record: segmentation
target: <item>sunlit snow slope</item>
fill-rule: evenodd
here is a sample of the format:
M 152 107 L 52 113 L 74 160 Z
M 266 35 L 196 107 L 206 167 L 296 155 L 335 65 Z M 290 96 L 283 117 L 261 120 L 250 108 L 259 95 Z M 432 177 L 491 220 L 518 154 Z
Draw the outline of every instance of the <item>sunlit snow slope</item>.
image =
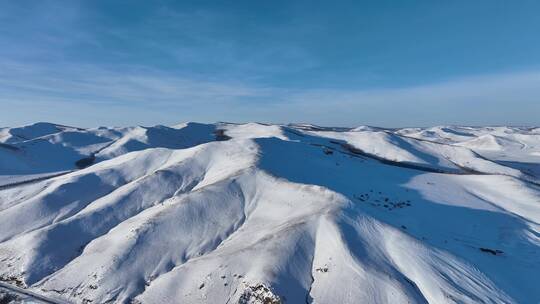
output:
M 102 303 L 540 303 L 540 129 L 500 127 L 449 127 L 389 129 L 369 127 L 347 128 L 324 128 L 306 124 L 280 125 L 219 123 L 215 124 L 188 123 L 172 126 L 85 129 L 40 122 L 29 126 L 0 129 L 0 280 L 29 290 L 25 297 L 39 295 L 51 302 Z

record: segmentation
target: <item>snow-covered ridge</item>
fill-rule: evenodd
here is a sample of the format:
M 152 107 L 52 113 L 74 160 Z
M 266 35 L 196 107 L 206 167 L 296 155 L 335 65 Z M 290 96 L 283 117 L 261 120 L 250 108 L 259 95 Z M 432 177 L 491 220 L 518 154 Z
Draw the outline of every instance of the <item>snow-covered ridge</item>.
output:
M 388 129 L 372 127 L 328 128 L 307 124 L 272 125 L 256 123 L 242 124 L 225 123 L 209 124 L 187 123 L 172 126 L 84 129 L 44 123 L 0 130 L 0 278 L 53 301 L 84 303 L 523 303 L 539 303 L 540 293 L 536 285 L 540 278 L 540 134 L 536 128 L 492 127 L 450 127 Z

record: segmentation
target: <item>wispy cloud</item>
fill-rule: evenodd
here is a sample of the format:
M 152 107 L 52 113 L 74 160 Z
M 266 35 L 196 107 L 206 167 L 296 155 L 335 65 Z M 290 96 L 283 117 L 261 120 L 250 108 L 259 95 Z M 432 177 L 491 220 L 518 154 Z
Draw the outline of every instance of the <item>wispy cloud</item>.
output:
M 491 124 L 502 123 L 515 124 L 540 123 L 537 113 L 540 113 L 540 72 L 512 73 L 462 78 L 440 83 L 401 88 L 392 88 L 373 90 L 333 89 L 329 88 L 311 89 L 291 89 L 280 87 L 266 86 L 238 81 L 207 81 L 199 79 L 184 78 L 141 67 L 132 67 L 121 70 L 108 70 L 89 65 L 66 66 L 56 70 L 50 67 L 4 62 L 0 75 L 0 102 L 5 105 L 12 105 L 8 109 L 39 107 L 55 109 L 69 107 L 80 117 L 87 114 L 96 117 L 113 107 L 131 114 L 119 124 L 174 122 L 182 120 L 199 120 L 212 121 L 223 120 L 284 122 L 293 121 L 308 121 L 324 124 L 334 124 L 338 122 L 343 125 L 372 124 L 380 125 L 382 116 L 387 126 L 419 125 L 430 125 L 443 123 L 466 124 Z M 113 123 L 113 121 L 96 119 L 96 123 Z M 3 119 L 9 122 L 7 114 Z M 149 117 L 151 112 L 156 118 Z
M 149 103 L 157 106 L 176 105 L 189 105 L 194 102 L 210 105 L 250 97 L 255 97 L 265 93 L 266 89 L 256 87 L 233 81 L 227 82 L 217 82 L 184 78 L 145 68 L 135 68 L 119 70 L 109 70 L 90 65 L 62 66 L 49 67 L 2 62 L 3 68 L 0 72 L 0 100 L 6 101 L 10 100 L 27 101 L 46 100 L 60 102 L 85 102 L 91 104 L 123 104 L 131 106 L 144 106 Z
M 369 124 L 390 126 L 447 124 L 540 124 L 540 71 L 516 72 L 456 78 L 442 82 L 380 89 L 362 89 L 334 83 L 316 82 L 301 86 L 288 84 L 281 75 L 294 75 L 298 71 L 309 71 L 300 75 L 316 78 L 315 70 L 320 63 L 316 55 L 293 40 L 324 30 L 315 24 L 305 24 L 297 20 L 285 24 L 257 23 L 252 27 L 242 26 L 243 21 L 218 10 L 199 10 L 180 11 L 162 7 L 143 14 L 136 20 L 125 23 L 117 23 L 86 8 L 85 2 L 69 1 L 43 1 L 38 7 L 3 3 L 0 20 L 9 26 L 0 28 L 0 124 L 9 125 L 40 120 L 50 120 L 74 125 L 175 123 L 184 120 L 216 121 L 221 120 L 280 122 L 305 121 L 328 125 L 348 125 Z M 335 79 L 344 79 L 345 75 L 338 75 Z M 235 29 L 234 36 L 228 31 Z
M 338 120 L 349 126 L 360 123 L 380 125 L 381 117 L 385 118 L 386 125 L 393 126 L 451 124 L 540 124 L 540 72 L 534 72 L 516 72 L 500 74 L 465 77 L 437 83 L 399 88 L 390 88 L 374 90 L 342 90 L 322 89 L 297 92 L 286 98 L 292 103 L 281 107 L 294 107 L 295 112 L 303 112 L 310 118 L 320 117 L 323 124 Z

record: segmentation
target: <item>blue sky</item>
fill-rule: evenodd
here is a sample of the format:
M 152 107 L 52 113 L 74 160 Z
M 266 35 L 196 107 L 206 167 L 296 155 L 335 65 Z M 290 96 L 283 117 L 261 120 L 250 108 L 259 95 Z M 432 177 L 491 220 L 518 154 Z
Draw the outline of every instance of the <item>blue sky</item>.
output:
M 0 1 L 0 125 L 9 126 L 39 121 L 49 121 L 80 126 L 172 124 L 184 121 L 213 122 L 217 121 L 308 122 L 324 125 L 356 126 L 366 124 L 389 127 L 452 124 L 483 125 L 487 124 L 540 125 L 540 1 L 192 1 L 45 1 Z

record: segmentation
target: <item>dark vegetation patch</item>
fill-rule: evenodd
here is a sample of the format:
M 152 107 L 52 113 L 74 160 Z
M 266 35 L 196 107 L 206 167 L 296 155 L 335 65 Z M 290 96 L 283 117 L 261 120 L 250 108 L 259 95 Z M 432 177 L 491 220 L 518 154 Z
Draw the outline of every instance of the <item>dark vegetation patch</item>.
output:
M 375 193 L 372 189 L 368 192 L 359 194 L 360 195 L 353 195 L 354 199 L 363 203 L 367 203 L 375 207 L 381 207 L 385 208 L 390 211 L 395 209 L 399 209 L 412 206 L 411 200 L 404 200 L 394 199 L 387 196 L 380 192 Z
M 1 143 L 0 142 L 0 147 L 3 148 L 8 149 L 14 151 L 16 151 L 21 150 L 17 147 L 12 145 Z
M 22 185 L 37 182 L 56 177 L 67 174 L 68 173 L 72 171 L 65 171 L 67 172 L 62 172 L 45 176 L 27 180 L 20 181 L 12 183 L 1 185 L 0 186 L 0 190 L 1 190 Z
M 214 132 L 214 134 L 216 141 L 226 141 L 230 139 L 231 139 L 231 137 L 226 135 L 225 132 L 225 130 L 221 129 L 216 129 Z
M 254 286 L 250 286 L 244 290 L 243 294 L 239 298 L 238 304 L 258 303 L 263 304 L 283 304 L 284 302 L 280 297 L 276 295 L 267 287 L 262 284 L 259 284 Z
M 327 273 L 329 270 L 330 269 L 326 266 L 318 268 L 314 269 L 318 272 Z
M 93 154 L 88 157 L 84 158 L 83 158 L 75 162 L 76 167 L 80 169 L 86 168 L 87 167 L 91 165 L 95 162 L 95 158 L 96 159 L 94 154 Z
M 482 247 L 481 247 L 478 249 L 482 252 L 489 253 L 493 255 L 499 255 L 503 254 L 503 251 L 497 249 L 493 249 Z
M 428 167 L 414 164 L 405 162 L 392 161 L 378 156 L 373 154 L 368 153 L 351 145 L 347 143 L 340 143 L 341 147 L 347 151 L 353 154 L 358 155 L 376 160 L 381 163 L 398 167 L 416 170 L 427 172 L 436 173 L 456 174 L 458 173 L 448 172 L 444 170 Z M 333 143 L 338 143 L 336 142 L 330 141 Z
M 17 287 L 22 288 L 26 288 L 26 286 L 24 282 L 23 282 L 21 278 L 13 276 L 1 276 L 0 279 L 0 281 L 7 282 L 5 283 L 15 284 Z M 8 265 L 8 267 L 11 267 L 11 265 Z
M 1 290 L 0 291 L 0 304 L 7 304 L 18 303 L 22 303 L 22 299 L 18 295 Z
M 288 133 L 301 137 L 306 137 L 305 135 L 293 129 L 289 128 L 283 128 L 283 130 L 287 133 Z
M 328 155 L 332 155 L 333 153 L 334 152 L 330 149 L 326 148 L 323 149 L 324 154 Z

